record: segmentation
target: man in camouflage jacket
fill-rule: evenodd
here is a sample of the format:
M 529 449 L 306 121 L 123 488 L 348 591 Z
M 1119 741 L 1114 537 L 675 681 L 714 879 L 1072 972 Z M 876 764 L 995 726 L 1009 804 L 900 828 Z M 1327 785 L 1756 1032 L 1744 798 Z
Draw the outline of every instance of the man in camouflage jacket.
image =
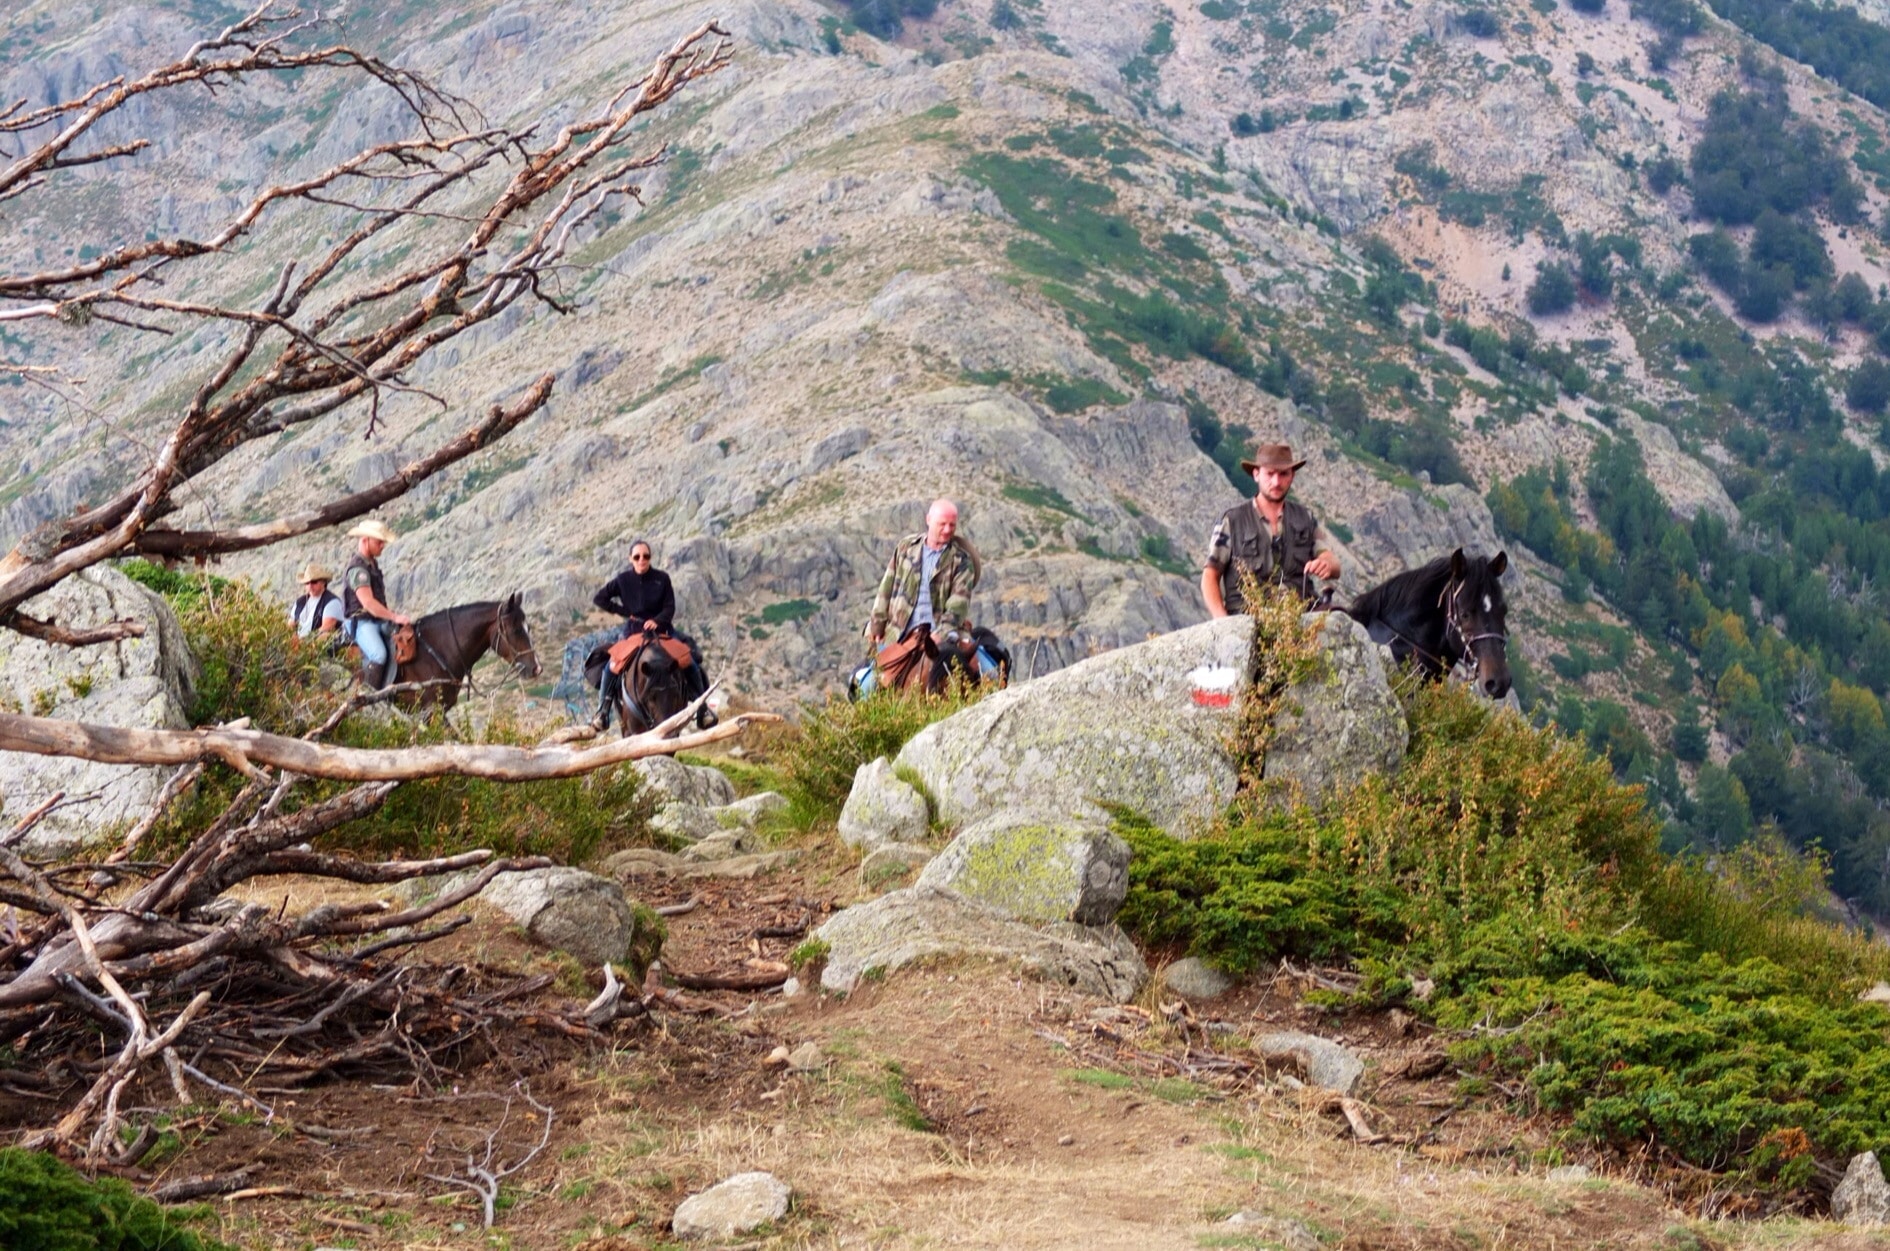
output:
M 922 625 L 936 634 L 952 626 L 969 626 L 969 598 L 979 579 L 982 564 L 971 545 L 956 533 L 958 510 L 953 501 L 938 498 L 928 509 L 925 533 L 908 536 L 898 544 L 880 582 L 865 635 L 875 648 L 883 644 L 889 625 L 898 639 Z

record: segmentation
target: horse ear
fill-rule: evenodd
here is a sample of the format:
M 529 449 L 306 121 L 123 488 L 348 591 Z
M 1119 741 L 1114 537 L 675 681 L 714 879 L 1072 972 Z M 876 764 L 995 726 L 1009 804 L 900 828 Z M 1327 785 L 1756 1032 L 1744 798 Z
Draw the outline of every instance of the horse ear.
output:
M 508 609 L 516 609 L 520 607 L 522 591 L 515 591 L 506 599 L 505 604 Z
M 1495 557 L 1489 562 L 1489 572 L 1492 577 L 1501 577 L 1507 569 L 1507 560 L 1506 551 L 1499 551 Z
M 1466 566 L 1466 559 L 1462 547 L 1454 550 L 1450 558 L 1451 575 L 1453 579 L 1462 579 L 1464 575 Z

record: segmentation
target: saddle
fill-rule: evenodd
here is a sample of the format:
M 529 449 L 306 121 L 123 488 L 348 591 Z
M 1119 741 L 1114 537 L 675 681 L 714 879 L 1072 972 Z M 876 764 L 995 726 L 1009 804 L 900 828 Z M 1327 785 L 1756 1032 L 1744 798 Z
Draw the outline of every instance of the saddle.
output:
M 609 669 L 613 673 L 622 674 L 634 656 L 651 640 L 643 634 L 635 634 L 610 646 L 607 651 Z M 672 636 L 658 635 L 652 640 L 680 667 L 686 669 L 692 666 L 694 662 L 687 645 Z
M 416 629 L 410 624 L 396 626 L 392 636 L 392 647 L 393 657 L 397 665 L 405 666 L 414 661 L 418 651 L 418 637 Z
M 894 689 L 901 689 L 925 680 L 925 675 L 919 672 L 921 664 L 928 667 L 936 658 L 936 647 L 927 631 L 915 630 L 904 638 L 882 648 L 875 659 L 879 674 L 877 685 Z

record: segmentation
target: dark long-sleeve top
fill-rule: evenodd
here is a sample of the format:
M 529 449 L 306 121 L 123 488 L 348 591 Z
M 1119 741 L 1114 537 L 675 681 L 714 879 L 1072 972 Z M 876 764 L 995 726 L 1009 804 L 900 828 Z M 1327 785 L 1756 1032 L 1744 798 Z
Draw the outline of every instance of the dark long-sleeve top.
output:
M 656 620 L 664 630 L 672 629 L 675 610 L 675 600 L 671 580 L 666 572 L 653 568 L 641 575 L 633 569 L 625 569 L 594 595 L 593 602 L 600 609 L 625 618 L 639 628 L 645 620 Z

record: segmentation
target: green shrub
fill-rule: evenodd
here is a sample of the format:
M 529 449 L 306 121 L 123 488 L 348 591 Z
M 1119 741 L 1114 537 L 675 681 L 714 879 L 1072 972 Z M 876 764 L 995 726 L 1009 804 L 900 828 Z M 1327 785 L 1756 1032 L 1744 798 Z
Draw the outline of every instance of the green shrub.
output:
M 447 776 L 401 784 L 378 811 L 324 836 L 322 847 L 374 856 L 439 856 L 482 847 L 501 855 L 543 855 L 574 865 L 616 847 L 646 842 L 649 805 L 638 793 L 638 773 L 626 764 L 576 778 L 519 783 Z M 282 608 L 261 595 L 247 581 L 183 575 L 136 560 L 123 566 L 128 575 L 166 596 L 174 606 L 201 675 L 191 713 L 193 724 L 210 724 L 247 716 L 258 729 L 295 736 L 313 729 L 339 707 L 347 693 L 324 688 L 319 670 L 325 649 L 297 640 Z M 464 741 L 464 734 L 439 715 L 420 722 L 378 711 L 351 716 L 329 738 L 339 745 L 364 748 L 398 748 Z M 176 848 L 206 827 L 242 785 L 234 771 L 217 763 L 153 833 L 153 846 Z M 501 714 L 481 725 L 477 741 L 529 747 L 543 737 L 543 729 Z M 340 790 L 338 783 L 308 783 L 294 792 L 282 809 L 289 812 Z
M 200 673 L 188 715 L 193 725 L 209 725 L 249 716 L 254 728 L 285 734 L 301 733 L 324 719 L 340 701 L 321 687 L 318 672 L 324 647 L 298 639 L 288 620 L 286 603 L 277 603 L 259 593 L 247 580 L 229 580 L 201 573 L 188 575 L 136 559 L 119 566 L 127 576 L 164 596 L 172 605 Z
M 1427 971 L 1437 990 L 1421 1009 L 1461 1035 L 1459 1061 L 1524 1077 L 1538 1105 L 1567 1113 L 1583 1135 L 1624 1146 L 1653 1140 L 1699 1166 L 1740 1169 L 1751 1183 L 1792 1186 L 1807 1178 L 1812 1156 L 1780 1145 L 1803 1141 L 1814 1155 L 1833 1160 L 1890 1138 L 1890 1052 L 1883 1009 L 1854 1001 L 1857 985 L 1890 971 L 1890 952 L 1817 919 L 1826 870 L 1780 845 L 1750 844 L 1712 863 L 1663 857 L 1639 788 L 1616 785 L 1607 764 L 1556 733 L 1495 713 L 1454 687 L 1424 687 L 1406 695 L 1413 738 L 1398 777 L 1363 779 L 1323 807 L 1239 811 L 1204 838 L 1180 843 L 1124 813 L 1115 824 L 1135 851 L 1122 923 L 1144 943 L 1204 956 L 1236 972 L 1284 955 L 1321 959 L 1348 957 L 1368 971 L 1368 995 L 1378 1003 L 1403 997 L 1408 972 Z
M 11 1147 L 0 1147 L 0 1245 L 11 1251 L 216 1251 L 224 1246 L 183 1227 L 179 1215 L 133 1193 L 128 1184 L 113 1178 L 88 1179 L 52 1156 Z
M 822 705 L 805 709 L 800 722 L 781 732 L 766 744 L 767 759 L 778 775 L 778 789 L 788 799 L 791 822 L 799 827 L 837 820 L 859 767 L 881 756 L 893 757 L 922 728 L 963 708 L 976 697 L 956 690 L 938 698 L 885 690 L 855 703 L 833 698 Z

